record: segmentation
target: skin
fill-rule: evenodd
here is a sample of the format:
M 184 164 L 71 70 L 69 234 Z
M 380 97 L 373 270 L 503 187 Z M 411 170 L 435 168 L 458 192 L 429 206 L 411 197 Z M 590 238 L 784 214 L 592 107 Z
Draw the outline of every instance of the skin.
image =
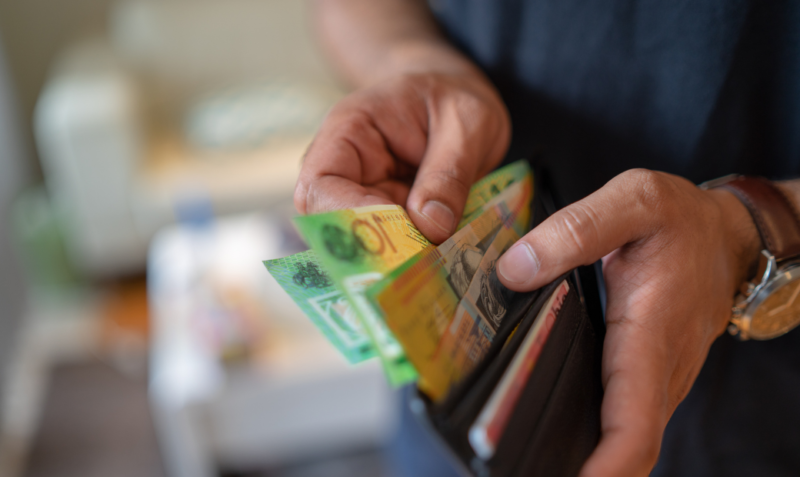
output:
M 557 212 L 513 246 L 498 263 L 499 278 L 509 288 L 520 291 L 536 289 L 574 267 L 603 259 L 608 294 L 607 325 L 602 372 L 605 395 L 602 408 L 602 440 L 580 473 L 582 477 L 647 476 L 656 463 L 666 423 L 695 381 L 713 341 L 726 329 L 734 294 L 742 282 L 753 275 L 761 242 L 746 208 L 731 194 L 722 190 L 704 191 L 678 176 L 645 170 L 631 170 L 620 175 L 592 195 Z M 295 205 L 300 213 L 316 213 L 342 208 L 391 203 L 404 205 L 417 226 L 435 244 L 451 235 L 461 214 L 470 184 L 497 166 L 508 146 L 510 127 L 508 112 L 493 87 L 477 68 L 445 41 L 422 0 L 319 0 L 315 5 L 315 21 L 322 45 L 356 91 L 333 108 L 308 151 L 295 192 Z M 800 200 L 800 182 L 790 181 L 780 186 L 796 205 Z
M 392 203 L 404 205 L 418 229 L 433 242 L 440 243 L 452 234 L 461 215 L 471 184 L 494 168 L 502 159 L 510 140 L 510 121 L 505 106 L 494 88 L 479 70 L 441 37 L 424 3 L 413 0 L 333 0 L 316 2 L 315 16 L 321 41 L 356 91 L 332 109 L 306 154 L 294 197 L 296 207 L 300 213 L 314 213 L 341 208 Z

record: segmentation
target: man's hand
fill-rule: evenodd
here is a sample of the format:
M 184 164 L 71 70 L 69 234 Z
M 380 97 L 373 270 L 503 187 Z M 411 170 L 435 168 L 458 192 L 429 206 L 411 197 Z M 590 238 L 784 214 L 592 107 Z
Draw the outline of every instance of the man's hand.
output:
M 602 377 L 605 393 L 601 414 L 602 441 L 582 470 L 581 476 L 647 476 L 658 458 L 663 431 L 676 407 L 688 393 L 703 364 L 712 342 L 723 332 L 730 317 L 732 301 L 735 291 L 751 271 L 761 243 L 746 208 L 730 193 L 722 190 L 703 191 L 684 179 L 664 173 L 636 170 L 621 174 L 597 192 L 557 212 L 524 237 L 501 258 L 498 269 L 502 283 L 515 291 L 538 289 L 573 267 L 592 263 L 602 257 L 608 296 Z
M 442 242 L 453 233 L 460 218 L 471 184 L 498 165 L 507 148 L 510 137 L 510 121 L 505 106 L 494 88 L 480 70 L 452 46 L 441 34 L 424 0 L 321 0 L 314 3 L 317 28 L 323 44 L 345 78 L 358 89 L 332 109 L 306 154 L 294 198 L 299 213 L 315 213 L 342 208 L 391 203 L 405 206 L 411 218 L 423 234 L 434 243 Z
M 436 244 L 454 233 L 472 183 L 493 169 L 501 159 L 508 145 L 510 125 L 505 109 L 493 89 L 482 79 L 469 76 L 450 76 L 442 74 L 414 74 L 383 82 L 350 95 L 331 111 L 307 153 L 295 193 L 295 204 L 300 213 L 314 213 L 343 208 L 392 203 L 405 206 L 411 218 L 423 234 Z

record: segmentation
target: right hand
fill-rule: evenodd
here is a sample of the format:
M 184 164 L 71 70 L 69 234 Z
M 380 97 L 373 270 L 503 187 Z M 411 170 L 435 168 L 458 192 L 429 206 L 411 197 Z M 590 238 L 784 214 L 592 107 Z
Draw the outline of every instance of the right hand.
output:
M 355 92 L 338 103 L 329 113 L 306 154 L 294 196 L 295 206 L 300 213 L 309 214 L 339 209 L 382 204 L 396 204 L 404 206 L 417 227 L 431 242 L 440 243 L 454 233 L 472 184 L 495 167 L 505 154 L 510 138 L 510 121 L 504 104 L 488 80 L 479 75 L 432 73 L 413 73 L 394 78 Z

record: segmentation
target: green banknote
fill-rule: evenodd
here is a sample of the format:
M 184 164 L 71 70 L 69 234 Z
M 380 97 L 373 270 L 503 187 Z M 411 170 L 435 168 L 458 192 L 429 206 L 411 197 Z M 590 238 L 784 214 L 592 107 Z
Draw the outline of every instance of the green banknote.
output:
M 533 178 L 531 174 L 527 175 L 503 191 L 487 203 L 483 204 L 467 227 L 463 227 L 447 240 L 438 246 L 429 245 L 422 253 L 418 254 L 394 269 L 378 282 L 370 286 L 369 296 L 377 295 L 390 284 L 394 284 L 395 288 L 404 282 L 396 283 L 398 279 L 418 262 L 424 259 L 435 248 L 440 261 L 451 262 L 452 258 L 447 258 L 448 254 L 457 246 L 460 250 L 469 241 L 478 241 L 495 238 L 491 231 L 497 232 L 502 224 L 512 228 L 521 236 L 526 232 L 531 215 L 529 204 L 533 193 Z M 464 289 L 469 283 L 469 279 L 458 280 Z M 469 258 L 470 254 L 465 253 L 465 258 Z
M 319 262 L 314 251 L 310 250 L 290 256 L 273 260 L 264 261 L 266 268 L 281 286 L 324 335 L 345 357 L 351 363 L 357 363 L 377 355 L 369 337 L 358 320 L 347 296 L 336 287 L 328 274 Z
M 364 297 L 364 289 L 431 244 L 415 229 L 402 207 L 394 206 L 340 211 L 297 219 L 301 233 L 316 234 L 317 240 L 306 238 L 311 247 L 320 251 L 322 258 L 313 250 L 280 259 L 264 262 L 269 270 L 285 290 L 331 342 L 350 362 L 356 363 L 379 353 L 391 382 L 398 385 L 416 378 L 415 369 L 407 362 L 404 350 L 375 309 Z M 491 201 L 511 185 L 530 175 L 530 169 L 526 161 L 517 161 L 486 176 L 471 188 L 459 229 L 480 215 Z M 327 266 L 333 266 L 333 274 L 328 271 Z
M 366 288 L 431 244 L 416 228 L 402 207 L 382 205 L 342 210 L 321 214 L 295 217 L 295 224 L 311 249 L 314 250 L 333 281 L 351 301 L 361 322 L 369 334 L 377 350 L 389 380 L 394 385 L 400 385 L 416 380 L 417 374 L 412 365 L 406 358 L 404 351 L 375 308 L 365 297 Z
M 420 386 L 432 399 L 437 400 L 445 395 L 451 384 L 463 376 L 469 364 L 463 358 L 463 353 L 452 353 L 466 348 L 458 346 L 458 339 L 443 342 L 461 299 L 470 291 L 475 273 L 481 273 L 481 265 L 488 248 L 492 249 L 495 261 L 498 254 L 491 248 L 499 231 L 503 231 L 504 244 L 520 235 L 517 231 L 527 225 L 530 212 L 529 204 L 532 192 L 532 181 L 528 177 L 510 187 L 483 207 L 479 216 L 438 247 L 429 246 L 424 251 L 390 273 L 367 291 L 368 297 L 402 345 L 407 356 L 420 374 Z
M 471 189 L 462 214 L 462 218 L 458 225 L 458 229 L 462 228 L 480 214 L 484 205 L 488 203 L 512 184 L 520 181 L 531 174 L 530 166 L 526 160 L 520 160 L 503 167 L 489 174 L 474 184 Z

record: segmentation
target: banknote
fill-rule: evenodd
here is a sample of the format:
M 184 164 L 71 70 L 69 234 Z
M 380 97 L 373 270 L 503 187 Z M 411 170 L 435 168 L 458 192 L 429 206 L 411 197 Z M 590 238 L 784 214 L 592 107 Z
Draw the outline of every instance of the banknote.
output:
M 341 219 L 339 223 L 319 223 L 317 228 L 323 245 L 322 253 L 327 259 L 336 258 L 347 270 L 343 273 L 329 274 L 319 256 L 312 250 L 282 259 L 265 262 L 266 266 L 293 299 L 332 343 L 351 362 L 358 362 L 376 354 L 377 347 L 392 382 L 399 384 L 414 378 L 415 374 L 405 360 L 403 349 L 369 303 L 364 303 L 364 289 L 384 274 L 382 270 L 389 270 L 426 245 L 435 250 L 404 216 L 409 229 L 401 231 L 401 250 L 397 251 L 396 229 L 387 234 L 387 218 L 381 214 L 394 212 L 405 215 L 400 207 L 381 207 L 375 210 L 362 209 L 358 212 L 368 217 L 353 217 L 340 211 L 334 214 Z M 459 229 L 480 215 L 491 201 L 512 184 L 522 181 L 530 176 L 530 169 L 526 161 L 518 161 L 495 171 L 477 182 L 471 189 Z M 455 283 L 461 283 L 457 289 L 462 293 L 480 259 L 481 247 L 463 247 L 458 250 Z M 402 248 L 410 239 L 411 247 Z
M 502 285 L 497 277 L 496 264 L 498 260 L 521 236 L 511 227 L 504 227 L 498 233 L 485 253 L 468 289 L 459 306 L 463 308 L 469 306 L 471 315 L 479 317 L 487 333 L 494 334 L 502 322 L 508 310 L 508 304 L 511 292 Z
M 442 397 L 451 384 L 462 376 L 460 364 L 451 360 L 457 355 L 454 343 L 445 342 L 451 347 L 442 351 L 443 338 L 454 317 L 461 298 L 466 295 L 488 249 L 501 229 L 509 230 L 508 236 L 519 237 L 516 229 L 522 226 L 516 220 L 519 215 L 529 216 L 529 209 L 531 182 L 523 180 L 507 189 L 485 206 L 479 216 L 438 247 L 428 247 L 419 255 L 394 271 L 368 291 L 369 299 L 381 310 L 384 320 L 403 345 L 406 353 L 422 377 L 420 388 L 435 400 Z
M 527 231 L 530 224 L 531 212 L 530 203 L 534 192 L 533 185 L 533 178 L 532 174 L 528 173 L 521 179 L 513 183 L 488 202 L 484 204 L 473 214 L 469 224 L 476 222 L 488 210 L 499 207 L 503 207 L 507 210 L 504 220 L 508 221 L 508 225 L 512 227 L 522 236 Z M 460 232 L 459 230 L 454 237 Z
M 470 372 L 484 357 L 495 336 L 497 330 L 508 311 L 508 304 L 513 296 L 513 292 L 503 286 L 497 277 L 496 266 L 497 261 L 520 237 L 513 228 L 503 226 L 484 255 L 467 291 L 456 308 L 453 319 L 442 335 L 431 365 L 448 369 L 448 381 L 436 382 L 429 378 L 427 382 L 431 397 L 436 401 L 444 396 L 452 385 Z
M 523 179 L 531 175 L 531 171 L 530 166 L 526 160 L 520 160 L 501 168 L 489 174 L 474 184 L 471 189 L 462 214 L 462 218 L 457 228 L 460 229 L 475 218 L 482 211 L 482 207 L 502 192 L 510 185 Z
M 418 278 L 428 279 L 422 272 L 433 266 L 444 266 L 446 275 L 450 277 L 453 271 L 453 277 L 448 279 L 459 299 L 464 294 L 485 251 L 496 233 L 503 224 L 509 225 L 521 236 L 526 230 L 530 217 L 530 200 L 532 193 L 532 178 L 529 176 L 509 187 L 499 195 L 481 207 L 481 214 L 439 246 L 428 245 L 424 252 L 412 258 L 396 268 L 383 279 L 371 287 L 370 295 L 378 297 L 385 288 L 391 285 L 395 293 L 402 289 L 411 287 L 411 283 Z M 435 260 L 429 257 L 430 253 L 436 254 Z
M 485 354 L 495 335 L 497 329 L 508 310 L 506 305 L 512 293 L 500 284 L 496 272 L 496 261 L 520 237 L 514 229 L 504 226 L 498 233 L 481 259 L 467 291 L 460 300 L 445 272 L 445 267 L 435 267 L 430 270 L 429 279 L 418 284 L 420 290 L 412 290 L 406 297 L 406 303 L 392 303 L 393 293 L 386 293 L 377 300 L 383 306 L 403 307 L 408 313 L 396 312 L 399 308 L 385 310 L 388 323 L 405 347 L 408 356 L 424 380 L 420 384 L 420 389 L 435 401 L 444 397 L 451 386 L 469 373 Z M 426 260 L 432 262 L 437 255 L 431 252 Z M 399 324 L 402 329 L 395 329 L 395 324 Z
M 314 251 L 310 250 L 279 259 L 264 261 L 266 268 L 281 286 L 330 342 L 339 350 L 350 363 L 357 363 L 377 355 L 369 336 L 357 318 L 347 296 L 336 287 L 328 274 L 320 263 Z
M 398 385 L 413 381 L 417 376 L 413 366 L 407 361 L 403 348 L 386 325 L 379 313 L 366 298 L 365 291 L 368 286 L 380 280 L 388 273 L 431 244 L 416 228 L 402 207 L 398 206 L 381 205 L 352 209 L 340 210 L 322 214 L 295 217 L 295 224 L 309 246 L 314 251 L 334 282 L 350 300 L 360 321 L 369 334 L 383 364 L 390 383 Z

